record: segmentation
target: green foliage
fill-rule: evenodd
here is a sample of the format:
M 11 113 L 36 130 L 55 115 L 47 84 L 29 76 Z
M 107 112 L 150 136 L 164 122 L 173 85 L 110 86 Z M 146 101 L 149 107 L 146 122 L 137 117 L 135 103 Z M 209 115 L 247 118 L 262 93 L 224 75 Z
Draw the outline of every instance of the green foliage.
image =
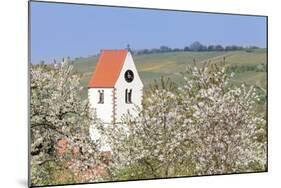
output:
M 67 168 L 63 163 L 56 161 L 46 161 L 46 162 L 40 165 L 33 165 L 31 169 L 31 172 L 32 186 L 56 185 L 63 184 L 71 184 L 75 183 L 74 177 L 74 173 Z
M 262 172 L 266 170 L 267 168 L 267 164 L 260 163 L 259 161 L 254 161 L 250 162 L 247 168 L 249 172 Z
M 258 100 L 256 100 L 256 103 L 260 105 L 266 105 L 267 98 L 266 94 L 267 95 L 266 91 L 264 91 L 266 90 L 260 87 L 256 86 L 255 88 L 258 96 Z
M 156 173 L 151 171 L 152 170 L 145 165 L 144 165 L 142 161 L 139 161 L 124 167 L 113 172 L 114 176 L 113 175 L 113 180 L 133 180 L 142 179 L 161 178 L 166 177 L 165 174 L 165 170 L 163 169 L 158 169 Z M 196 165 L 190 160 L 183 160 L 182 162 L 174 163 L 172 167 L 169 170 L 170 177 L 193 176 L 197 175 L 196 172 Z
M 147 172 L 147 168 L 141 164 L 140 163 L 136 163 L 128 166 L 124 166 L 123 168 L 113 171 L 114 177 L 113 175 L 113 180 L 131 180 L 144 179 L 148 179 L 152 178 L 151 174 Z
M 266 70 L 265 64 L 249 64 L 247 65 L 232 65 L 227 67 L 226 72 L 229 73 L 233 72 L 236 73 L 240 73 L 252 71 L 257 72 L 265 72 Z

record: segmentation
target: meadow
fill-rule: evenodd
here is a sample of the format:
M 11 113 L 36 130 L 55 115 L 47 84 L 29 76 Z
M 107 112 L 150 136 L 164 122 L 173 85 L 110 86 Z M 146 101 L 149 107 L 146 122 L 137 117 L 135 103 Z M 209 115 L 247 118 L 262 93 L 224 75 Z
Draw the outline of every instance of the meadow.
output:
M 245 50 L 237 51 L 232 51 L 192 52 L 173 52 L 161 53 L 138 55 L 133 55 L 133 58 L 140 76 L 144 84 L 145 90 L 148 89 L 150 84 L 155 80 L 159 80 L 163 76 L 167 78 L 169 77 L 179 85 L 181 85 L 183 81 L 180 72 L 183 72 L 188 64 L 192 65 L 195 61 L 199 66 L 207 62 L 213 63 L 224 62 L 229 69 L 229 72 L 235 72 L 234 83 L 239 84 L 244 83 L 257 86 L 263 90 L 266 90 L 266 70 L 267 56 L 266 49 L 255 49 L 250 51 Z M 82 85 L 84 88 L 82 94 L 85 98 L 87 95 L 87 84 L 96 65 L 99 56 L 91 56 L 86 58 L 77 58 L 74 62 L 74 70 L 81 74 L 82 78 Z

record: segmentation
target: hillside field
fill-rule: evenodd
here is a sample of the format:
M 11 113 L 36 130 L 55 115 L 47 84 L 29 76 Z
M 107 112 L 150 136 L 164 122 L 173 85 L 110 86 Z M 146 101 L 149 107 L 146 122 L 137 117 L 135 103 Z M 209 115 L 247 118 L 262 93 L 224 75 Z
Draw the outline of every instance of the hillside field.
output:
M 168 77 L 180 85 L 183 81 L 179 73 L 185 71 L 186 65 L 190 64 L 193 65 L 194 59 L 199 66 L 205 62 L 212 62 L 210 63 L 222 62 L 225 58 L 225 62 L 228 67 L 235 66 L 236 68 L 234 80 L 238 84 L 244 82 L 247 84 L 255 85 L 264 89 L 266 89 L 266 70 L 267 58 L 266 49 L 257 49 L 250 52 L 244 51 L 216 52 L 179 52 L 159 53 L 143 55 L 133 55 L 133 58 L 137 67 L 138 71 L 146 90 L 155 79 L 158 80 L 161 76 Z M 96 56 L 85 58 L 79 58 L 74 61 L 74 70 L 78 72 L 82 75 L 83 92 L 83 96 L 87 97 L 87 84 L 96 65 L 98 57 Z M 259 69 L 260 66 L 264 69 Z

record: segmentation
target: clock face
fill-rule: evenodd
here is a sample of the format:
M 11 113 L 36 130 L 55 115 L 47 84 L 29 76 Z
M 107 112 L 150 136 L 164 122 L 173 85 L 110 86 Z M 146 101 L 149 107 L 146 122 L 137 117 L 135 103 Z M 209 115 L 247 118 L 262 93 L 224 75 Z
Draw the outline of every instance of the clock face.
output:
M 134 78 L 134 76 L 133 71 L 129 70 L 126 71 L 124 76 L 126 81 L 128 82 L 132 82 Z

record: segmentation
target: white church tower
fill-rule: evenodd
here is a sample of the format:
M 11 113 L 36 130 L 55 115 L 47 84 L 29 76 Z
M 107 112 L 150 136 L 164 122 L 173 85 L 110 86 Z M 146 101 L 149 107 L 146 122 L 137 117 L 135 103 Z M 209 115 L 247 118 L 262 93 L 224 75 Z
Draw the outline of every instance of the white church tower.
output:
M 121 117 L 129 111 L 132 116 L 137 115 L 135 110 L 135 105 L 141 106 L 143 94 L 143 84 L 140 78 L 133 60 L 131 53 L 127 50 L 103 50 L 100 55 L 95 69 L 92 74 L 91 78 L 88 84 L 88 95 L 91 107 L 96 109 L 96 113 L 98 118 L 102 120 L 104 124 L 116 124 L 121 123 Z

